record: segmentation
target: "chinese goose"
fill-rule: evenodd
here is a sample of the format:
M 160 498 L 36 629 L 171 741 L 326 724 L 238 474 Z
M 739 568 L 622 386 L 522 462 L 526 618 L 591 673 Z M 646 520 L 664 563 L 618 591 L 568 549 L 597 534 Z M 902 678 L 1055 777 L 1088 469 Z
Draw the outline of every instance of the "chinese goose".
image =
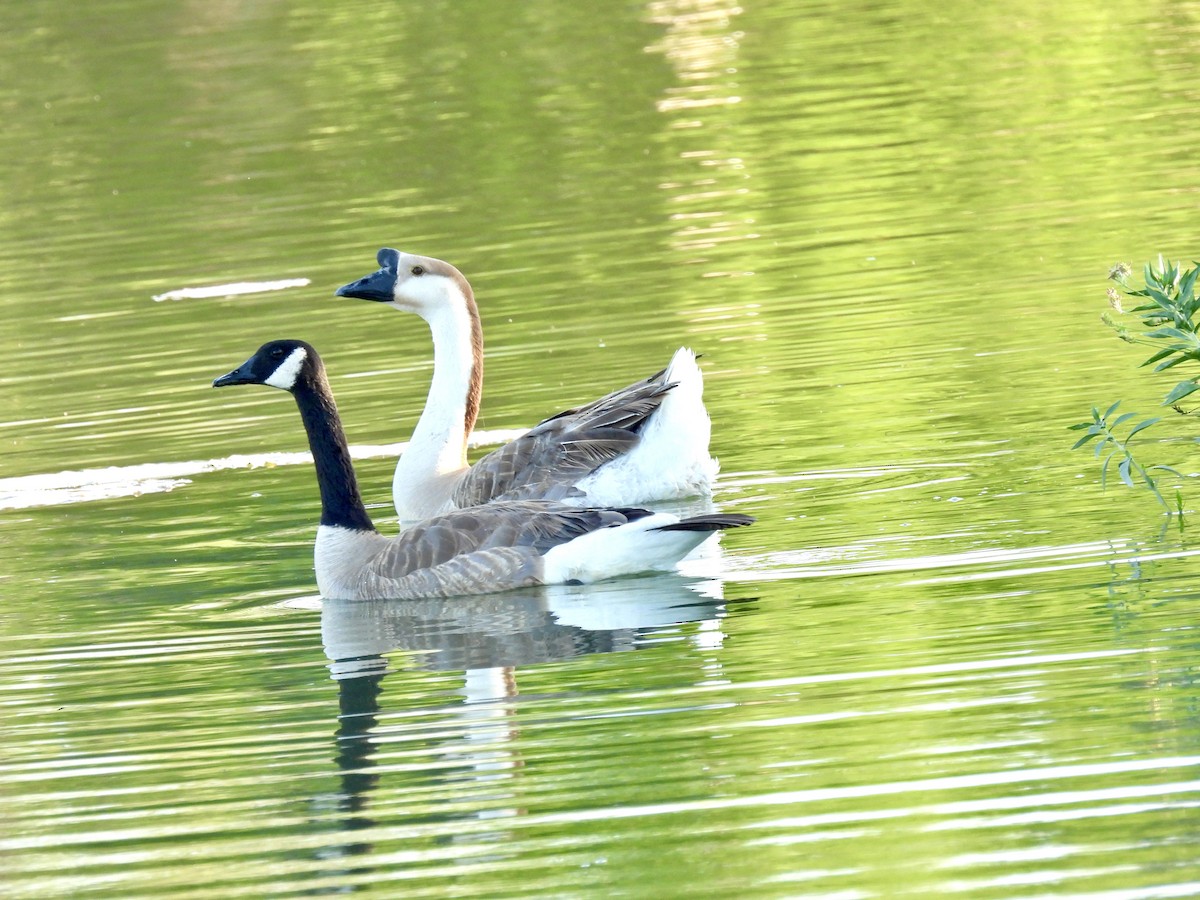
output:
M 392 498 L 401 521 L 409 521 L 459 508 L 497 500 L 547 499 L 592 506 L 624 505 L 709 494 L 718 466 L 709 453 L 710 420 L 702 400 L 702 377 L 691 350 L 680 348 L 664 371 L 586 405 L 549 417 L 522 436 L 467 466 L 466 445 L 479 411 L 483 369 L 482 332 L 471 286 L 457 268 L 443 261 L 384 248 L 376 255 L 381 270 L 338 289 L 336 295 L 382 302 L 402 311 L 415 312 L 429 324 L 434 342 L 434 369 L 427 401 L 409 445 L 396 466 Z
M 315 569 L 318 588 L 325 598 L 352 600 L 457 596 L 541 584 L 582 582 L 670 567 L 716 530 L 750 524 L 751 517 L 734 514 L 712 514 L 683 519 L 673 515 L 632 508 L 578 508 L 548 501 L 501 502 L 452 512 L 425 520 L 390 538 L 375 530 L 360 497 L 346 439 L 322 363 L 312 346 L 294 339 L 267 343 L 239 368 L 214 380 L 213 385 L 263 384 L 289 391 L 297 401 L 313 455 L 323 509 L 315 545 Z

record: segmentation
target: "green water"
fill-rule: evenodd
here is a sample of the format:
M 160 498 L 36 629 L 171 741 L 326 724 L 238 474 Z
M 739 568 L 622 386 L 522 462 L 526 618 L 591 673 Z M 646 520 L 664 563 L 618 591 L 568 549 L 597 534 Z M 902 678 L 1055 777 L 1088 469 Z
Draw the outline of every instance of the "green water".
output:
M 1193 4 L 656 3 L 619 5 L 314 2 L 74 4 L 8 3 L 0 21 L 0 722 L 7 752 L 0 764 L 0 896 L 253 897 L 353 893 L 375 896 L 1178 897 L 1200 894 L 1200 714 L 1195 546 L 1145 495 L 1097 485 L 1097 470 L 1064 428 L 1116 398 L 1149 416 L 1165 390 L 1099 322 L 1110 263 L 1195 255 L 1200 22 Z M 451 259 L 474 283 L 488 348 L 482 430 L 505 432 L 656 371 L 681 344 L 700 351 L 721 474 L 717 504 L 759 517 L 679 575 L 432 604 L 321 604 L 311 576 L 316 495 L 305 442 L 293 403 L 277 391 L 208 387 L 268 338 L 304 337 L 325 355 L 373 513 L 388 527 L 393 445 L 406 439 L 427 391 L 432 348 L 421 320 L 331 294 L 369 270 L 380 245 Z M 1156 460 L 1196 471 L 1193 430 L 1180 418 L 1157 430 Z M 310 283 L 274 292 L 154 301 L 183 288 L 289 279 Z

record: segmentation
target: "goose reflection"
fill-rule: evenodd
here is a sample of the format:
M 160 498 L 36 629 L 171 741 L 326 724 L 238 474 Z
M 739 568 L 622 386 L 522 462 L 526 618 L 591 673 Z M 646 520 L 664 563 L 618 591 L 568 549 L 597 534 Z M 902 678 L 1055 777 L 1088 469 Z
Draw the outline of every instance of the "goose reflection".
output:
M 705 649 L 719 642 L 724 590 L 720 579 L 688 580 L 673 574 L 582 586 L 556 586 L 449 600 L 323 601 L 321 615 L 322 639 L 332 675 L 339 685 L 340 713 L 335 743 L 342 788 L 337 802 L 344 830 L 360 832 L 378 823 L 368 812 L 370 796 L 379 787 L 378 747 L 412 732 L 378 723 L 383 680 L 390 672 L 387 654 L 397 650 L 417 655 L 405 661 L 427 670 L 463 670 L 462 701 L 437 710 L 442 719 L 424 743 L 438 759 L 423 777 L 434 785 L 453 785 L 455 807 L 471 806 L 473 813 L 405 815 L 405 823 L 452 819 L 497 820 L 524 813 L 514 799 L 513 782 L 523 765 L 515 740 L 520 731 L 515 715 L 519 667 L 597 653 L 630 651 L 665 638 L 663 630 L 689 621 L 702 623 L 688 639 Z M 503 833 L 465 828 L 458 840 L 490 844 L 501 841 Z M 358 841 L 339 848 L 345 856 L 370 852 L 370 842 Z
M 722 586 L 719 580 L 689 581 L 672 574 L 587 585 L 560 585 L 456 599 L 380 601 L 323 601 L 321 621 L 323 643 L 333 678 L 340 681 L 389 671 L 385 655 L 397 649 L 422 654 L 418 666 L 432 670 L 470 670 L 523 666 L 595 653 L 633 649 L 646 630 L 682 623 L 717 618 L 722 605 Z

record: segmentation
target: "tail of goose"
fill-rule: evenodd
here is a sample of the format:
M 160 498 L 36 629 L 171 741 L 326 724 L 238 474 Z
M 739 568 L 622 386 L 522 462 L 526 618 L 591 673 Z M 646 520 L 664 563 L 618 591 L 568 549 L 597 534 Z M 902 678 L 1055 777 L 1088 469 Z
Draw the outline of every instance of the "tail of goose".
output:
M 719 467 L 717 460 L 709 454 L 711 422 L 703 401 L 703 379 L 693 351 L 685 347 L 677 350 L 666 369 L 645 383 L 658 386 L 661 398 L 654 411 L 638 430 L 637 442 L 620 456 L 601 466 L 576 485 L 589 502 L 604 505 L 627 502 L 644 503 L 656 500 L 710 495 Z

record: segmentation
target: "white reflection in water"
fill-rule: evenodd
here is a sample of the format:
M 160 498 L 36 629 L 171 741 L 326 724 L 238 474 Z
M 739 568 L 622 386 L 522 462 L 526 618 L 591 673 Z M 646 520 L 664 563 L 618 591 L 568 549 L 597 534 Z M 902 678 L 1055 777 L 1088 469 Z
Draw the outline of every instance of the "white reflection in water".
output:
M 335 680 L 388 670 L 385 654 L 398 650 L 421 653 L 419 666 L 433 670 L 475 670 L 526 666 L 600 652 L 632 649 L 642 641 L 642 631 L 686 622 L 717 621 L 723 608 L 723 584 L 717 579 L 695 581 L 670 573 L 582 585 L 556 585 L 446 600 L 322 601 L 321 620 L 323 642 Z M 701 640 L 707 645 L 714 639 L 707 631 Z
M 336 805 L 351 814 L 346 829 L 356 832 L 377 823 L 370 809 L 385 772 L 377 755 L 389 756 L 389 745 L 405 740 L 412 726 L 405 721 L 380 721 L 381 682 L 389 673 L 388 654 L 396 650 L 414 654 L 409 663 L 425 669 L 463 671 L 462 704 L 448 706 L 436 732 L 423 750 L 438 761 L 427 767 L 431 781 L 453 783 L 458 806 L 469 799 L 471 812 L 447 813 L 447 818 L 496 821 L 495 832 L 471 832 L 450 840 L 501 846 L 513 836 L 499 822 L 529 814 L 517 801 L 516 779 L 525 766 L 516 709 L 521 667 L 597 653 L 631 651 L 667 638 L 663 628 L 688 622 L 703 622 L 698 647 L 710 646 L 724 614 L 723 585 L 717 580 L 695 582 L 671 575 L 658 575 L 583 586 L 556 585 L 474 597 L 427 600 L 361 601 L 324 601 L 321 605 L 322 642 L 339 690 L 339 726 L 336 737 L 336 761 L 344 776 Z M 347 854 L 364 852 L 362 841 L 346 845 Z

